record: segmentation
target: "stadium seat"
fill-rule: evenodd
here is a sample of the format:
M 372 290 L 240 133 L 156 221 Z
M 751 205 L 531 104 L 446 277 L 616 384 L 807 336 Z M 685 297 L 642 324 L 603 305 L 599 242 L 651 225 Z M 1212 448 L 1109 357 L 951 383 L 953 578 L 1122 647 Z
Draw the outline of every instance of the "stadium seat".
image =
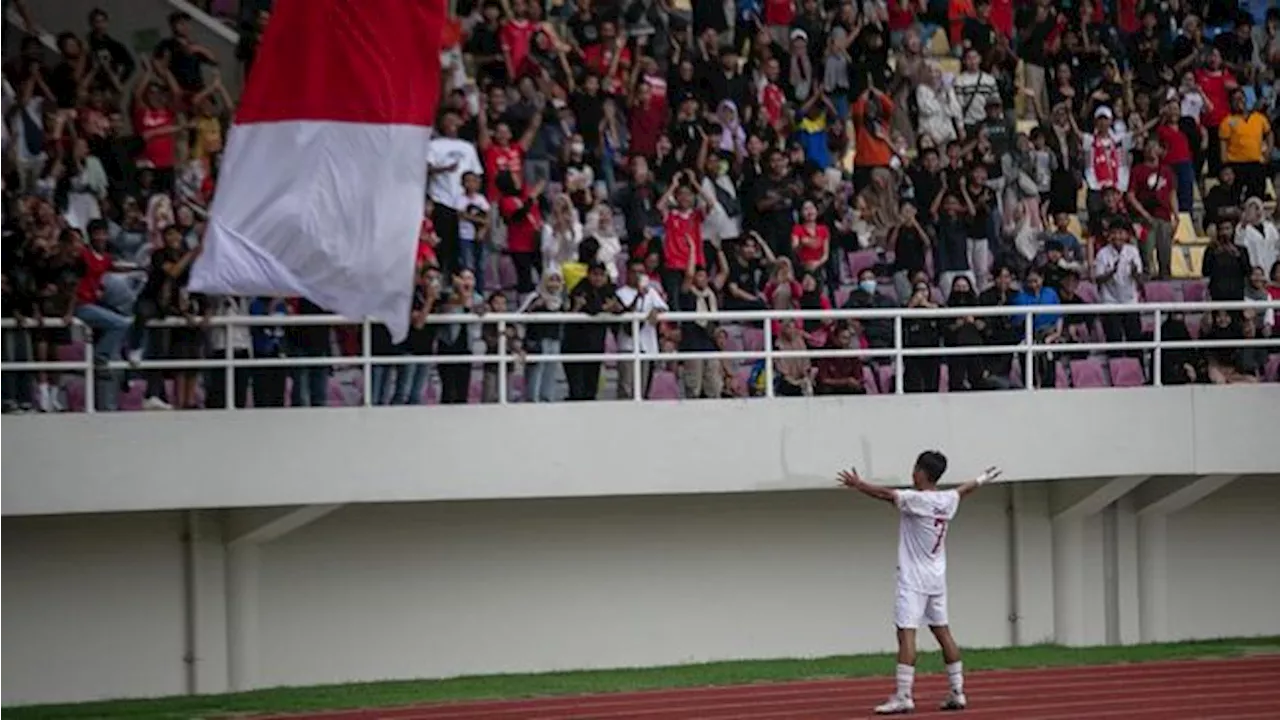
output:
M 949 366 L 945 361 L 940 364 L 939 371 L 939 393 L 945 393 L 949 392 Z
M 664 371 L 655 371 L 650 384 L 648 398 L 654 400 L 680 400 L 680 391 L 679 382 L 674 372 L 662 370 Z
M 879 394 L 880 392 L 875 375 L 870 364 L 863 364 L 863 381 L 867 394 Z
M 946 32 L 935 32 L 929 42 L 928 47 L 928 52 L 935 57 L 938 64 L 942 67 L 944 72 L 949 72 L 954 74 L 960 72 L 959 60 L 950 56 L 950 45 Z
M 1145 385 L 1145 377 L 1139 359 L 1128 357 L 1110 359 L 1109 366 L 1113 387 L 1139 387 Z
M 1099 388 L 1108 386 L 1107 378 L 1100 360 L 1093 358 L 1070 360 L 1070 368 L 1074 388 Z
M 57 346 L 56 351 L 56 360 L 60 362 L 78 362 L 86 360 L 86 346 L 84 342 L 78 340 L 65 345 Z
M 843 307 L 854 289 L 850 287 L 840 287 L 835 292 L 835 306 L 838 308 Z
M 1275 382 L 1280 381 L 1280 353 L 1270 354 L 1266 363 L 1263 377 L 1268 382 Z
M 1200 240 L 1197 236 L 1192 218 L 1189 212 L 1181 212 L 1178 216 L 1178 220 L 1174 235 L 1174 243 L 1184 245 L 1193 245 L 1200 244 Z
M 878 256 L 876 250 L 862 250 L 846 254 L 848 262 L 850 274 L 855 279 L 862 270 L 874 267 L 878 261 Z
M 757 352 L 764 349 L 764 332 L 761 328 L 750 326 L 744 328 L 742 332 L 742 340 L 745 351 Z
M 1175 278 L 1185 279 L 1202 277 L 1203 273 L 1202 268 L 1206 245 L 1177 245 L 1172 254 L 1172 273 Z
M 1145 284 L 1143 288 L 1144 301 L 1152 303 L 1173 303 L 1181 300 L 1177 296 L 1180 285 L 1166 281 L 1152 281 Z
M 1200 280 L 1183 284 L 1183 300 L 1186 302 L 1204 302 L 1208 296 L 1207 282 Z
M 890 394 L 896 392 L 894 371 L 894 366 L 891 364 L 886 364 L 878 367 L 878 373 L 877 378 L 881 391 L 886 394 Z

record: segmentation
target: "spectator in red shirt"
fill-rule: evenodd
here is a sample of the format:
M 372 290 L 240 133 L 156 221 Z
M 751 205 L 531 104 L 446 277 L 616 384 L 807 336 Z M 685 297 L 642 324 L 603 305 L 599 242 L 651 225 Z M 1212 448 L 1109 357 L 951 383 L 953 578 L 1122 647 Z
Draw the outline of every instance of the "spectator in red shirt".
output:
M 620 92 L 625 86 L 632 64 L 632 54 L 626 43 L 626 37 L 618 34 L 616 22 L 606 20 L 600 23 L 600 42 L 587 46 L 583 51 L 584 65 L 592 72 L 600 76 L 606 92 Z
M 539 98 L 536 105 L 536 110 L 528 127 L 518 141 L 514 142 L 511 127 L 504 121 L 499 121 L 491 134 L 488 124 L 488 114 L 483 106 L 478 117 L 478 138 L 477 145 L 480 150 L 488 183 L 488 193 L 490 200 L 499 200 L 500 192 L 496 184 L 497 177 L 506 172 L 519 176 L 522 182 L 524 178 L 524 156 L 536 138 L 541 125 L 545 107 L 545 99 Z
M 830 254 L 830 230 L 825 224 L 818 221 L 818 212 L 816 204 L 811 200 L 805 200 L 800 209 L 800 222 L 793 227 L 791 235 L 791 243 L 792 253 L 799 266 L 801 272 L 821 273 L 826 272 L 825 282 L 831 288 L 833 277 L 826 271 Z
M 663 253 L 662 286 L 667 298 L 678 298 L 692 256 L 694 266 L 705 267 L 706 263 L 702 231 L 702 225 L 706 215 L 704 208 L 715 207 L 716 199 L 703 193 L 701 208 L 698 202 L 701 189 L 693 170 L 685 170 L 676 176 L 659 202 L 659 209 L 663 216 Z
M 1188 211 L 1192 208 L 1197 177 L 1190 143 L 1181 126 L 1179 117 L 1180 111 L 1178 100 L 1174 99 L 1164 105 L 1161 111 L 1160 121 L 1155 130 L 1155 134 L 1164 149 L 1163 163 L 1173 172 L 1176 184 L 1177 207 L 1183 211 Z
M 513 17 L 506 20 L 499 31 L 499 38 L 509 78 L 514 81 L 531 69 L 529 58 L 533 36 L 539 29 L 539 25 L 528 18 L 528 11 L 526 0 L 513 0 L 510 4 Z
M 525 189 L 520 174 L 505 170 L 496 177 L 496 184 L 500 197 L 498 204 L 499 211 L 507 227 L 507 251 L 515 265 L 517 280 L 516 290 L 522 296 L 532 292 L 535 286 L 533 276 L 537 261 L 540 233 L 543 222 L 539 202 L 546 183 L 540 181 L 531 189 Z
M 1134 167 L 1131 173 L 1128 192 L 1128 203 L 1143 221 L 1147 232 L 1141 246 L 1144 267 L 1158 267 L 1158 277 L 1165 279 L 1171 276 L 1171 260 L 1174 220 L 1179 210 L 1175 191 L 1176 181 L 1170 168 L 1160 162 L 1165 149 L 1158 138 L 1150 138 L 1144 149 L 1144 162 Z M 1158 262 L 1152 265 L 1151 258 L 1153 248 Z
M 174 99 L 179 92 L 173 76 L 164 67 L 154 68 L 144 57 L 142 64 L 144 72 L 134 91 L 133 106 L 133 127 L 144 143 L 140 164 L 150 166 L 153 170 L 157 188 L 166 191 L 171 190 L 174 186 L 177 143 L 177 135 L 185 130 L 185 126 L 179 124 L 174 108 Z M 162 74 L 164 83 L 168 86 L 168 93 L 157 77 L 156 73 Z
M 1239 85 L 1234 75 L 1224 67 L 1222 54 L 1216 47 L 1209 51 L 1206 67 L 1195 72 L 1195 78 L 1206 102 L 1201 118 L 1208 135 L 1205 151 L 1211 175 L 1217 175 L 1222 165 L 1221 149 L 1219 139 L 1219 127 L 1230 113 L 1230 92 Z
M 100 366 L 120 358 L 125 338 L 133 323 L 132 317 L 102 304 L 103 280 L 108 272 L 131 272 L 139 269 L 135 264 L 115 262 L 106 248 L 107 232 L 93 233 L 92 242 L 85 244 L 78 230 L 66 229 L 63 233 L 62 242 L 80 246 L 78 259 L 75 263 L 75 271 L 80 276 L 75 293 L 76 304 L 74 312 L 75 317 L 90 327 L 94 334 L 94 363 Z M 97 395 L 99 410 L 116 410 L 118 383 L 113 373 L 108 371 Z M 137 363 L 141 355 L 135 350 L 130 353 L 130 362 Z

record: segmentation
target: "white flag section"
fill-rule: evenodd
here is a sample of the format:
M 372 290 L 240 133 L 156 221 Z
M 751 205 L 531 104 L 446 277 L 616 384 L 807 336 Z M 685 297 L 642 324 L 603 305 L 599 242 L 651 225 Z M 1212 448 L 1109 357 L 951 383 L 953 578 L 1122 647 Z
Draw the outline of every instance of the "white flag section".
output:
M 194 292 L 249 296 L 303 296 L 329 311 L 353 318 L 369 316 L 386 323 L 395 342 L 407 336 L 418 233 L 424 215 L 427 153 L 440 89 L 439 38 L 445 19 L 444 0 L 278 0 L 228 137 L 202 253 L 193 266 L 189 288 Z

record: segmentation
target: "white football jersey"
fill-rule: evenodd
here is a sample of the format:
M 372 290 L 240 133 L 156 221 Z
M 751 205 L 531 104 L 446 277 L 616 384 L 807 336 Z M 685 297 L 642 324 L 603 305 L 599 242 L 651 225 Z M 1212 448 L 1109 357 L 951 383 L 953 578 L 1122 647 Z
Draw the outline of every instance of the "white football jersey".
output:
M 898 585 L 903 588 L 930 595 L 944 594 L 946 589 L 946 553 L 945 542 L 949 523 L 956 514 L 960 500 L 959 494 L 956 490 L 932 491 L 898 490 L 895 494 L 895 504 L 900 512 L 898 556 Z

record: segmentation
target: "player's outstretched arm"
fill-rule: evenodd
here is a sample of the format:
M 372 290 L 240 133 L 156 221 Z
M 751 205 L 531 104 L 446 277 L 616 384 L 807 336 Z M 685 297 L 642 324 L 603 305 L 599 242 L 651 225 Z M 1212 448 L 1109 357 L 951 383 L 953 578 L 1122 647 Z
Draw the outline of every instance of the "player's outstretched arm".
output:
M 838 475 L 838 482 L 844 486 L 858 491 L 873 498 L 895 504 L 896 497 L 893 489 L 866 482 L 861 479 L 853 467 L 846 471 L 841 471 Z
M 995 466 L 990 466 L 975 478 L 960 485 L 957 489 L 959 495 L 962 499 L 983 485 L 998 478 L 1001 474 L 1002 470 Z

